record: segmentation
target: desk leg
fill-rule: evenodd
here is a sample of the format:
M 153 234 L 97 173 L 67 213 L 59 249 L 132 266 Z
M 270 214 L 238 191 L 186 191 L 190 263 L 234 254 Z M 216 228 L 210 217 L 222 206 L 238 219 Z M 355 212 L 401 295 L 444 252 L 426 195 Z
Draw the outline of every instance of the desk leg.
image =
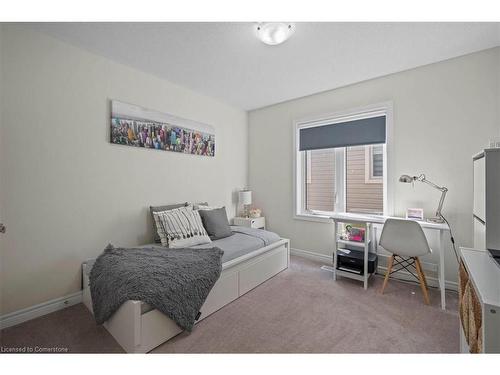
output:
M 333 259 L 333 280 L 336 281 L 337 258 L 338 240 L 338 225 L 337 221 L 334 221 L 334 240 Z
M 439 234 L 440 238 L 439 239 L 440 243 L 439 266 L 439 282 L 441 297 L 441 306 L 442 310 L 446 310 L 445 293 L 445 266 L 444 268 L 445 260 L 444 262 L 445 256 L 445 231 L 441 230 L 440 230 Z

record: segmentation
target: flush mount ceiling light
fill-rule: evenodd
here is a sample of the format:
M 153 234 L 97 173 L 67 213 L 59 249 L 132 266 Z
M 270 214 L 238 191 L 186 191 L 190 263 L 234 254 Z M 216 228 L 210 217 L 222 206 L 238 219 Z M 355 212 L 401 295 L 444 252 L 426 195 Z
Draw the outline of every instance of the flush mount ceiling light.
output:
M 260 23 L 256 26 L 256 30 L 258 38 L 264 43 L 270 45 L 276 45 L 280 44 L 284 42 L 293 34 L 294 28 L 291 23 L 277 22 L 268 22 L 264 23 Z

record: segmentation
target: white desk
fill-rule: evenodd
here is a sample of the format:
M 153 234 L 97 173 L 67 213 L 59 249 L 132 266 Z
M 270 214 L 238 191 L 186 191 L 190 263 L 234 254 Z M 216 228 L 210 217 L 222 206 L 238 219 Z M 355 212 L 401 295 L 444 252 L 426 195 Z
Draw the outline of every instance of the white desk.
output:
M 372 224 L 384 224 L 387 219 L 393 217 L 374 215 L 340 213 L 330 217 L 334 223 L 335 244 L 334 251 L 334 271 L 333 269 L 334 280 L 336 279 L 337 273 L 342 274 L 336 269 L 337 251 L 339 242 L 338 239 L 338 223 L 357 223 L 365 225 L 366 230 L 365 237 L 365 250 L 364 275 L 358 279 L 364 282 L 364 288 L 367 289 L 369 275 L 367 271 L 368 269 L 368 243 L 370 240 Z M 424 221 L 417 221 L 423 229 L 439 230 L 439 249 L 432 249 L 439 251 L 439 262 L 438 266 L 439 274 L 439 286 L 441 294 L 441 306 L 444 311 L 446 307 L 445 296 L 445 272 L 444 267 L 445 233 L 450 230 L 446 223 L 436 223 Z

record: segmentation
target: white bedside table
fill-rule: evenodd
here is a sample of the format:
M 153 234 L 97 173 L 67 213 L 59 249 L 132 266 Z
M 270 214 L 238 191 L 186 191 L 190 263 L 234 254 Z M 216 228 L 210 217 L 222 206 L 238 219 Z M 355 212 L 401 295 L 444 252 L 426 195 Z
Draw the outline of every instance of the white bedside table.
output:
M 253 228 L 261 229 L 265 229 L 265 217 L 252 218 L 236 217 L 233 220 L 233 225 L 238 226 L 243 226 Z

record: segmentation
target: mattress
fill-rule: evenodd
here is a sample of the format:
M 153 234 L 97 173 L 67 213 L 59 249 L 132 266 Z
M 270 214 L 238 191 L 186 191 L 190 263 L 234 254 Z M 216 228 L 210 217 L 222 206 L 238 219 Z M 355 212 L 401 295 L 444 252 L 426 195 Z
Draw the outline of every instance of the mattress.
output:
M 222 259 L 222 263 L 227 262 L 276 242 L 280 240 L 280 238 L 276 233 L 259 229 L 231 226 L 234 235 L 228 237 L 213 241 L 209 243 L 200 245 L 192 246 L 194 248 L 208 248 L 217 247 L 224 251 Z M 140 246 L 138 247 L 142 247 L 165 248 L 157 243 L 153 243 Z
M 259 229 L 243 228 L 234 226 L 230 228 L 233 230 L 233 235 L 228 237 L 213 241 L 210 243 L 201 245 L 193 246 L 195 248 L 208 248 L 217 247 L 224 251 L 222 259 L 222 263 L 224 263 L 232 260 L 269 245 L 280 240 L 280 237 L 275 233 Z
M 230 261 L 276 242 L 280 240 L 280 238 L 276 233 L 259 229 L 231 226 L 234 235 L 228 237 L 213 241 L 209 243 L 201 245 L 193 246 L 193 248 L 208 248 L 217 247 L 224 251 L 222 259 L 223 264 Z M 141 311 L 143 314 L 154 309 L 144 301 L 141 305 Z M 86 274 L 89 275 L 95 259 L 86 261 Z M 153 243 L 139 246 L 139 247 L 165 248 L 157 243 Z

